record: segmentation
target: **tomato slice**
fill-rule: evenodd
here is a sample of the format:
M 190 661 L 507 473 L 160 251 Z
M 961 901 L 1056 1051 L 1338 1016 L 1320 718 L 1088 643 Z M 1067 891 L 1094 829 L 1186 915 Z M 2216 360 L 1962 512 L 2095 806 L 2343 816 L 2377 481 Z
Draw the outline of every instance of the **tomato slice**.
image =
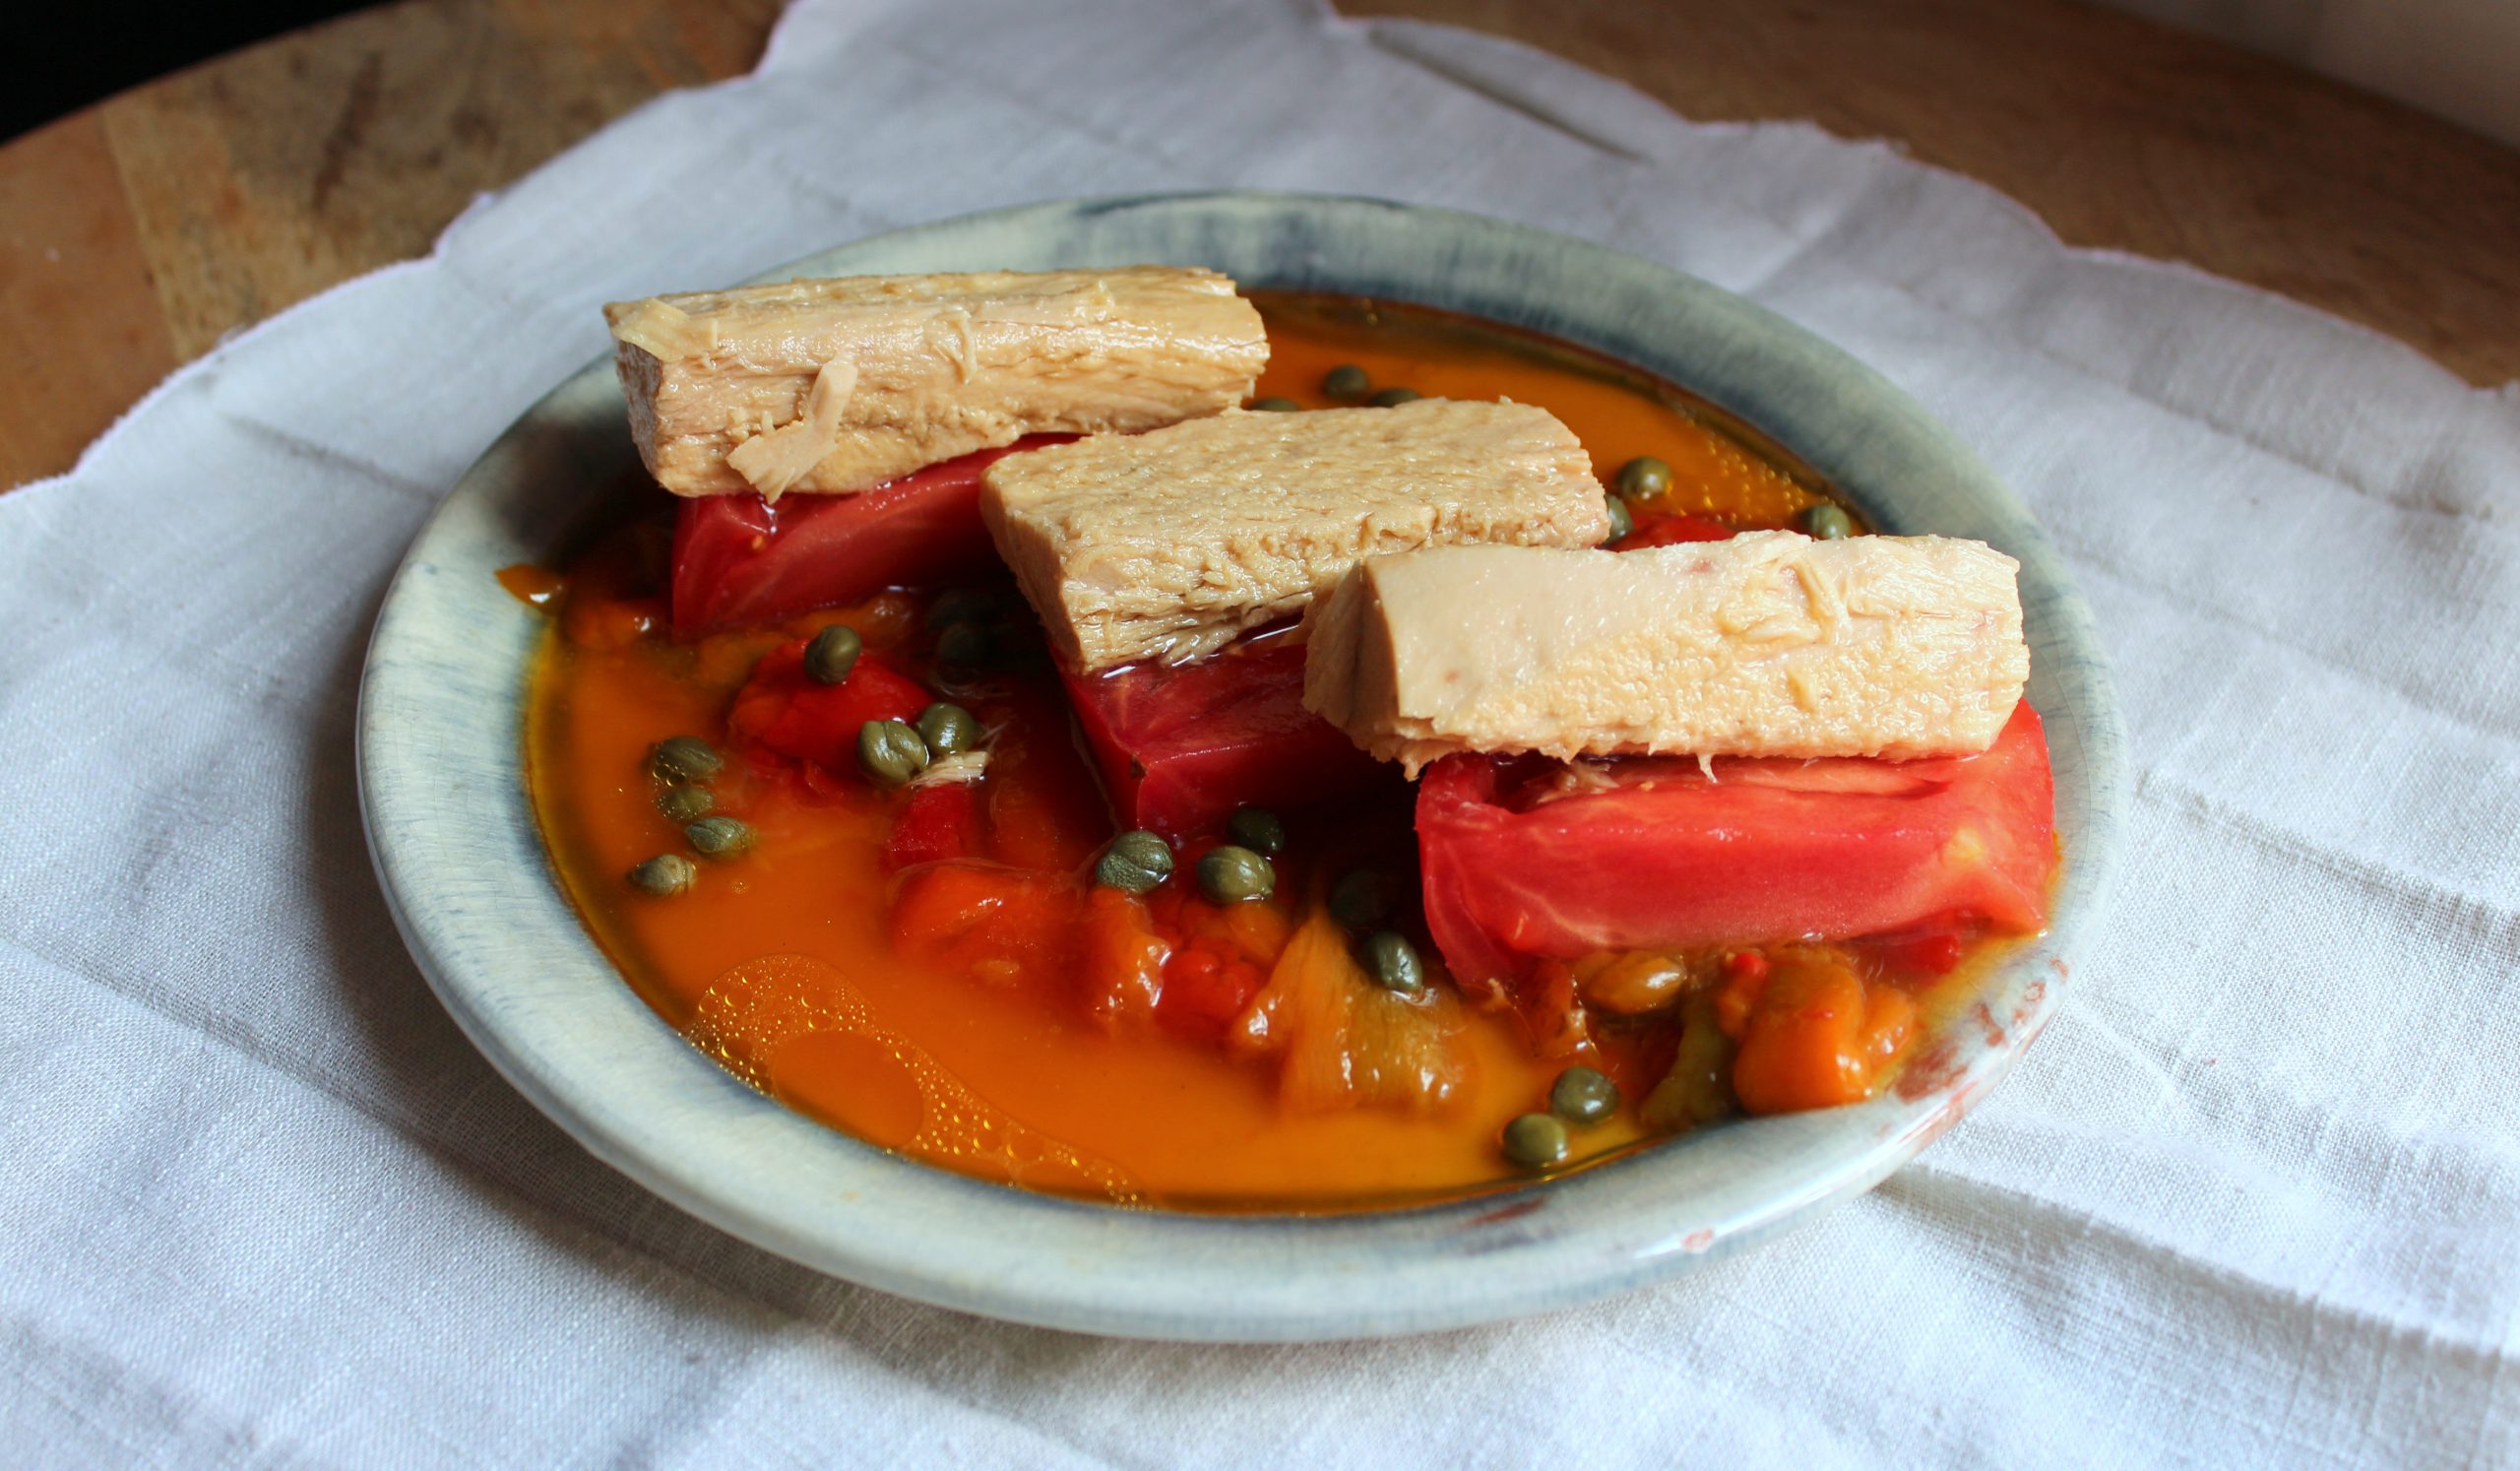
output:
M 673 542 L 671 605 L 674 630 L 685 635 L 780 620 L 803 611 L 854 603 L 888 587 L 938 581 L 995 567 L 995 552 L 978 511 L 981 474 L 989 465 L 1009 454 L 1078 437 L 1051 433 L 939 462 L 881 485 L 851 494 L 793 494 L 772 504 L 751 493 L 687 498 L 681 505 Z
M 823 686 L 803 672 L 804 640 L 793 640 L 763 656 L 729 707 L 728 726 L 736 736 L 795 760 L 811 762 L 831 772 L 853 772 L 860 729 L 869 720 L 912 719 L 931 700 L 925 689 L 870 653 L 861 655 L 844 682 Z
M 1998 932 L 2030 932 L 2045 924 L 2046 884 L 2054 863 L 2051 780 L 2042 723 L 2025 701 L 1984 754 L 1922 760 L 1716 760 L 1713 782 L 1690 759 L 1631 758 L 1571 768 L 1539 758 L 1448 757 L 1425 774 L 1417 809 L 1427 926 L 1453 974 L 1469 983 L 1523 982 L 1543 960 L 1572 960 L 1598 951 L 1850 938 L 1917 928 L 1941 920 L 1971 920 Z
M 1245 639 L 1204 660 L 1170 667 L 1147 663 L 1096 676 L 1064 675 L 1072 704 L 1121 823 L 1177 839 L 1215 827 L 1240 805 L 1290 807 L 1358 796 L 1380 786 L 1399 791 L 1398 769 L 1375 760 L 1302 704 L 1304 647 L 1283 632 Z

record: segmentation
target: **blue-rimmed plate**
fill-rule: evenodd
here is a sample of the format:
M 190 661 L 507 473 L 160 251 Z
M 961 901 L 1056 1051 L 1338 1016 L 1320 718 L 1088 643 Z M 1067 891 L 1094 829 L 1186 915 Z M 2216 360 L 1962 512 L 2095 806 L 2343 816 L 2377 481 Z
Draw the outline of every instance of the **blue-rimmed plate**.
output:
M 2120 836 L 2124 781 L 2121 720 L 2088 613 L 2036 523 L 1976 457 L 1879 374 L 1764 309 L 1659 265 L 1556 234 L 1463 214 L 1364 200 L 1292 195 L 1204 194 L 1035 205 L 886 234 L 794 263 L 764 278 L 1166 263 L 1213 266 L 1249 288 L 1349 291 L 1449 308 L 1576 342 L 1694 391 L 1764 431 L 1841 488 L 1884 531 L 1976 537 L 2017 557 L 2033 666 L 2030 696 L 2048 725 L 2065 864 L 2048 934 L 1990 977 L 1977 1005 L 1923 1041 L 1900 1087 L 1859 1107 L 1727 1123 L 1544 1185 L 1441 1205 L 1360 1215 L 1221 1217 L 1125 1210 L 1026 1193 L 899 1159 L 812 1121 L 743 1085 L 692 1047 L 642 1002 L 589 938 L 551 872 L 524 788 L 523 727 L 528 670 L 545 624 L 493 580 L 499 567 L 548 558 L 636 461 L 609 361 L 589 365 L 529 412 L 470 471 L 413 544 L 377 621 L 362 685 L 357 739 L 365 826 L 385 891 L 414 956 L 454 1017 L 507 1078 L 598 1155 L 679 1206 L 747 1241 L 841 1277 L 975 1313 L 1108 1334 L 1226 1340 L 1314 1339 L 1428 1330 L 1557 1309 L 1677 1275 L 1861 1192 L 1912 1157 L 1999 1080 L 2058 1003 L 2068 957 L 2089 942 Z

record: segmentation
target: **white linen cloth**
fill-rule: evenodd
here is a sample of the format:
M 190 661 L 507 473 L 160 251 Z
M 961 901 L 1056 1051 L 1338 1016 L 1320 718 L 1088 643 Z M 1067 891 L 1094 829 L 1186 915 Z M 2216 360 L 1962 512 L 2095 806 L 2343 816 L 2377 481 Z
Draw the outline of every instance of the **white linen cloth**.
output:
M 2181 269 L 2061 248 L 2025 212 L 1972 183 L 1797 126 L 1698 126 L 1548 57 L 1436 28 L 1344 23 L 1296 2 L 805 0 L 751 79 L 656 100 L 463 217 L 429 258 L 365 277 L 248 333 L 171 378 L 65 477 L 0 498 L 0 1447 L 12 1463 L 1522 1465 L 1534 1463 L 2453 1465 L 2520 1451 L 2520 398 L 2467 389 L 2406 349 L 2294 305 Z M 1228 184 L 1373 193 L 1519 218 L 1660 259 L 1764 302 L 1877 364 L 1974 442 L 2046 520 L 2094 605 L 2124 690 L 2136 776 L 2130 842 L 2113 916 L 2046 1036 L 1984 1110 L 1878 1190 L 1780 1242 L 1670 1286 L 1544 1319 L 1397 1341 L 1262 1350 L 1113 1342 L 985 1323 L 825 1279 L 698 1225 L 597 1163 L 522 1101 L 456 1033 L 397 942 L 362 850 L 349 725 L 366 629 L 406 540 L 472 458 L 546 386 L 603 350 L 598 301 L 730 280 L 886 226 L 1045 197 Z

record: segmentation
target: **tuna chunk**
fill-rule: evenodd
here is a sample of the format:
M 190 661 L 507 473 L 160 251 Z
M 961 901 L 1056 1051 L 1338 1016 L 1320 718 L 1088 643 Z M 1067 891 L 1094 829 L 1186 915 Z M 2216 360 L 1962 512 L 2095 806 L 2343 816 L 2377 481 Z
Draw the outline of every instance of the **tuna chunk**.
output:
M 1205 270 L 1150 266 L 1091 271 L 850 278 L 657 297 L 605 306 L 635 440 L 653 477 L 677 494 L 846 492 L 871 487 L 926 465 L 1034 434 L 1145 430 L 1234 406 L 1248 395 L 1268 355 L 1263 322 L 1226 277 Z
M 2012 559 L 1979 543 L 1955 539 L 1867 537 L 1818 542 L 1788 531 L 1621 553 L 1488 546 L 1442 548 L 1363 562 L 1312 612 L 1304 702 L 1375 755 L 1401 761 L 1410 773 L 1453 751 L 1537 752 L 1555 757 L 1654 752 L 1775 757 L 1877 756 L 1901 759 L 1985 750 L 2021 697 L 2029 667 Z
M 1544 546 L 1590 546 L 1608 533 L 1605 494 L 1573 433 L 1543 409 L 1510 404 L 1423 400 L 1393 408 L 1283 413 L 1233 411 L 1136 436 L 1103 435 L 1000 461 L 985 474 L 981 507 L 992 537 L 1070 669 L 1089 672 L 1151 658 L 1175 664 L 1213 652 L 1243 631 L 1298 613 L 1363 558 L 1450 544 L 1500 543 Z

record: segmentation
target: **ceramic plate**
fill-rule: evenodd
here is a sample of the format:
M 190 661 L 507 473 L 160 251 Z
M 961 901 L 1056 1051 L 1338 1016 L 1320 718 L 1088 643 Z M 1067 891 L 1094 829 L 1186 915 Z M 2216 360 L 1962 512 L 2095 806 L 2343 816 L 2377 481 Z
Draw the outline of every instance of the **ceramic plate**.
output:
M 413 544 L 376 623 L 362 686 L 357 740 L 364 818 L 374 861 L 406 941 L 451 1013 L 505 1076 L 596 1154 L 680 1207 L 746 1241 L 846 1279 L 976 1313 L 1100 1333 L 1195 1339 L 1297 1340 L 1419 1331 L 1556 1310 L 1672 1277 L 1753 1244 L 1870 1187 L 1948 1127 L 2006 1071 L 2058 1004 L 2068 961 L 2091 938 L 2122 822 L 2122 727 L 2088 614 L 2039 527 L 1976 457 L 1876 372 L 1763 309 L 1662 266 L 1534 228 L 1449 212 L 1342 197 L 1210 194 L 1040 204 L 886 234 L 796 262 L 764 278 L 1166 263 L 1213 266 L 1251 288 L 1339 290 L 1411 300 L 1518 325 L 1593 348 L 1697 392 L 1765 431 L 1842 488 L 1881 530 L 1976 537 L 2017 557 L 2034 667 L 2029 695 L 2048 723 L 2065 863 L 2049 934 L 1991 977 L 1977 1007 L 1921 1045 L 1901 1086 L 1859 1107 L 1725 1123 L 1547 1184 L 1447 1204 L 1358 1215 L 1221 1217 L 1126 1210 L 1026 1193 L 893 1157 L 797 1115 L 734 1080 L 653 1014 L 594 945 L 553 878 L 521 773 L 527 668 L 545 624 L 493 581 L 499 567 L 550 557 L 635 459 L 609 359 L 586 367 L 524 416 L 470 471 Z

